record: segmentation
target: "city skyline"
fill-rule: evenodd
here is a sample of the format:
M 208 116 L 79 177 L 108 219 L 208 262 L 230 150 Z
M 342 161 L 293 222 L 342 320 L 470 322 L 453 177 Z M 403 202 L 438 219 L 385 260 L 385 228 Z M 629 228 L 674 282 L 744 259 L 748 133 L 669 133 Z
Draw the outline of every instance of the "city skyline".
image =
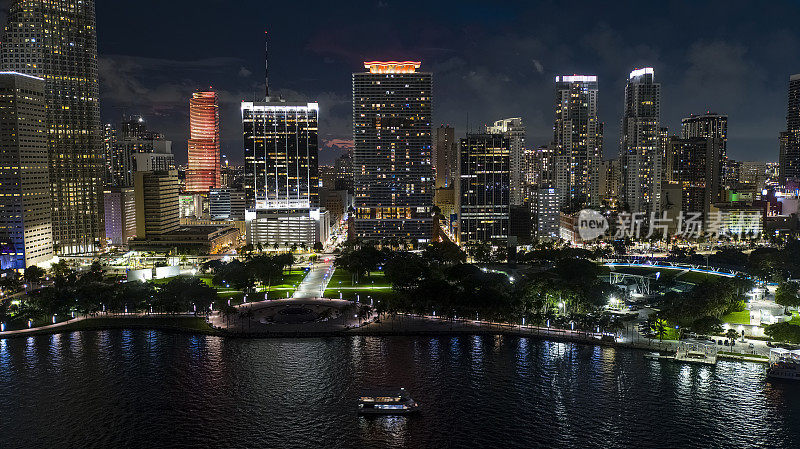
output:
M 185 98 L 195 90 L 212 86 L 220 91 L 223 151 L 233 163 L 241 163 L 239 103 L 263 92 L 263 66 L 260 33 L 270 28 L 274 57 L 284 62 L 269 75 L 289 101 L 319 101 L 321 110 L 320 153 L 322 162 L 330 162 L 340 153 L 331 151 L 332 145 L 349 145 L 349 76 L 363 60 L 398 58 L 421 60 L 441 82 L 432 125 L 449 124 L 463 137 L 467 111 L 474 130 L 500 117 L 522 117 L 526 123 L 530 148 L 546 144 L 550 133 L 549 107 L 552 77 L 558 74 L 596 73 L 602 86 L 600 120 L 607 124 L 605 158 L 618 153 L 608 142 L 618 142 L 622 92 L 630 67 L 654 66 L 664 90 L 663 124 L 677 130 L 682 117 L 712 111 L 731 116 L 729 158 L 778 161 L 777 133 L 785 126 L 785 97 L 789 75 L 800 71 L 782 56 L 800 45 L 790 28 L 800 15 L 800 7 L 787 2 L 754 11 L 737 4 L 698 6 L 662 5 L 664 18 L 652 18 L 648 25 L 665 33 L 642 33 L 644 26 L 631 23 L 632 13 L 615 6 L 584 4 L 586 14 L 575 27 L 564 27 L 554 5 L 520 6 L 505 5 L 482 16 L 479 7 L 465 7 L 448 15 L 454 9 L 439 5 L 423 20 L 411 21 L 405 8 L 369 2 L 359 7 L 346 6 L 336 10 L 321 4 L 311 8 L 313 15 L 354 24 L 369 31 L 375 27 L 367 17 L 380 18 L 386 30 L 367 43 L 360 42 L 352 32 L 337 33 L 325 25 L 297 41 L 287 25 L 269 22 L 267 7 L 231 5 L 219 18 L 221 27 L 232 27 L 232 39 L 218 39 L 176 27 L 165 35 L 129 40 L 132 25 L 104 26 L 99 31 L 102 122 L 116 122 L 123 113 L 144 115 L 155 129 L 162 130 L 174 144 L 178 163 L 186 162 Z M 717 23 L 738 23 L 730 29 L 692 27 L 690 32 L 682 32 L 695 22 L 684 17 L 702 17 L 704 13 L 717 15 Z M 119 22 L 114 8 L 98 4 L 100 23 Z M 149 9 L 147 2 L 130 12 L 130 23 L 141 23 Z M 164 17 L 184 8 L 178 3 L 158 6 Z M 187 13 L 194 17 L 214 7 L 211 2 Z M 588 21 L 605 9 L 602 22 Z M 479 80 L 486 80 L 490 87 L 481 90 Z M 560 29 L 581 30 L 573 36 Z

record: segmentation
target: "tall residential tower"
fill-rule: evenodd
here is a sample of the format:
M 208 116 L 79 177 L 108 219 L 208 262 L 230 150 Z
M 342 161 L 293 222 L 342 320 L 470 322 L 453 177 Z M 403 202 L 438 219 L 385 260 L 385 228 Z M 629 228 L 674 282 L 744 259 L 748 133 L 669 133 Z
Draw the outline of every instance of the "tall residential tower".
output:
M 631 212 L 658 213 L 661 207 L 660 203 L 662 170 L 662 161 L 660 155 L 660 84 L 655 82 L 653 68 L 643 68 L 631 71 L 625 90 L 625 97 L 622 121 L 620 151 L 619 155 L 621 175 L 620 203 Z
M 554 107 L 555 113 L 553 147 L 555 164 L 554 177 L 554 184 L 561 206 L 572 205 L 600 205 L 598 172 L 602 155 L 603 125 L 598 118 L 598 81 L 596 76 L 573 75 L 571 76 L 556 76 L 555 81 L 555 98 Z
M 432 133 L 431 124 L 432 102 L 432 73 L 419 72 L 420 62 L 402 62 L 364 62 L 365 72 L 353 73 L 353 132 L 355 144 L 353 154 L 355 201 L 355 236 L 368 239 L 389 238 L 417 241 L 430 239 L 433 231 L 431 213 L 434 190 L 433 172 L 431 167 Z
M 785 185 L 789 181 L 795 182 L 800 181 L 800 74 L 795 74 L 790 77 L 789 83 L 786 120 L 787 124 L 786 132 L 780 134 L 780 155 L 779 159 L 780 167 L 780 182 Z

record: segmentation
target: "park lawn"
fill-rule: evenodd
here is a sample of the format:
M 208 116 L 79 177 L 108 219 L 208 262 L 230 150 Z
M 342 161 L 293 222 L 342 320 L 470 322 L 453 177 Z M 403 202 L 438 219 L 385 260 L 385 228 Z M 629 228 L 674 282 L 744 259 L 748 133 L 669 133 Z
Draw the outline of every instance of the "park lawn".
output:
M 198 276 L 206 285 L 217 288 L 220 287 L 213 284 L 213 277 L 205 275 L 203 276 Z M 154 279 L 148 281 L 157 285 L 161 285 L 169 283 L 169 282 L 176 277 L 168 277 L 170 278 Z
M 676 277 L 676 280 L 695 284 L 699 284 L 703 282 L 703 281 L 712 280 L 720 275 L 716 275 L 707 273 L 693 272 L 690 271 Z
M 744 311 L 730 313 L 721 317 L 721 321 L 725 323 L 732 324 L 750 325 L 750 310 L 742 310 Z
M 349 272 L 338 267 L 334 272 L 328 285 L 329 289 L 331 289 L 335 286 L 350 287 L 364 287 L 368 288 L 372 286 L 385 288 L 386 287 L 391 287 L 391 283 L 386 279 L 383 271 L 376 271 L 370 272 L 368 276 L 361 278 L 358 283 L 354 284 L 352 282 L 352 276 Z
M 273 285 L 269 288 L 265 287 L 261 287 L 259 291 L 291 290 L 292 292 L 296 289 L 295 285 L 301 283 L 307 272 L 304 270 L 292 270 L 285 274 L 281 279 L 277 280 L 277 284 Z M 214 284 L 213 281 L 213 276 L 207 275 L 197 276 L 207 285 L 215 288 L 220 296 L 228 295 L 232 295 L 242 292 L 233 288 Z M 148 281 L 157 285 L 165 285 L 175 277 L 170 278 L 156 279 Z

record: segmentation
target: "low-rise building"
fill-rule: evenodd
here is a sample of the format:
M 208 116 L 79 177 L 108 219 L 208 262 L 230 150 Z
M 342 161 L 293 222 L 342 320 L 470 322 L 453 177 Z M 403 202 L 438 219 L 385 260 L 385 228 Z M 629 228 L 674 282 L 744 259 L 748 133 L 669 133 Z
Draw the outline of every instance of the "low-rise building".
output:
M 281 246 L 300 245 L 304 244 L 309 247 L 313 247 L 317 243 L 324 243 L 328 240 L 330 231 L 330 214 L 327 210 L 315 208 L 300 208 L 296 209 L 266 209 L 248 210 L 245 217 L 246 229 L 246 240 L 249 245 L 277 245 Z

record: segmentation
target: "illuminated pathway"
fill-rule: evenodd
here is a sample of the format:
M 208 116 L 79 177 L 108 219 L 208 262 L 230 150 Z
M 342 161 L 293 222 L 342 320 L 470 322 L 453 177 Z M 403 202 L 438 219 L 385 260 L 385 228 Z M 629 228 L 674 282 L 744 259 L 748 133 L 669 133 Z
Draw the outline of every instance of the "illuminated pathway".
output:
M 319 257 L 324 261 L 314 265 L 295 291 L 293 297 L 295 299 L 301 299 L 318 298 L 322 297 L 325 289 L 330 281 L 331 276 L 333 272 L 333 264 L 334 256 L 326 256 Z

